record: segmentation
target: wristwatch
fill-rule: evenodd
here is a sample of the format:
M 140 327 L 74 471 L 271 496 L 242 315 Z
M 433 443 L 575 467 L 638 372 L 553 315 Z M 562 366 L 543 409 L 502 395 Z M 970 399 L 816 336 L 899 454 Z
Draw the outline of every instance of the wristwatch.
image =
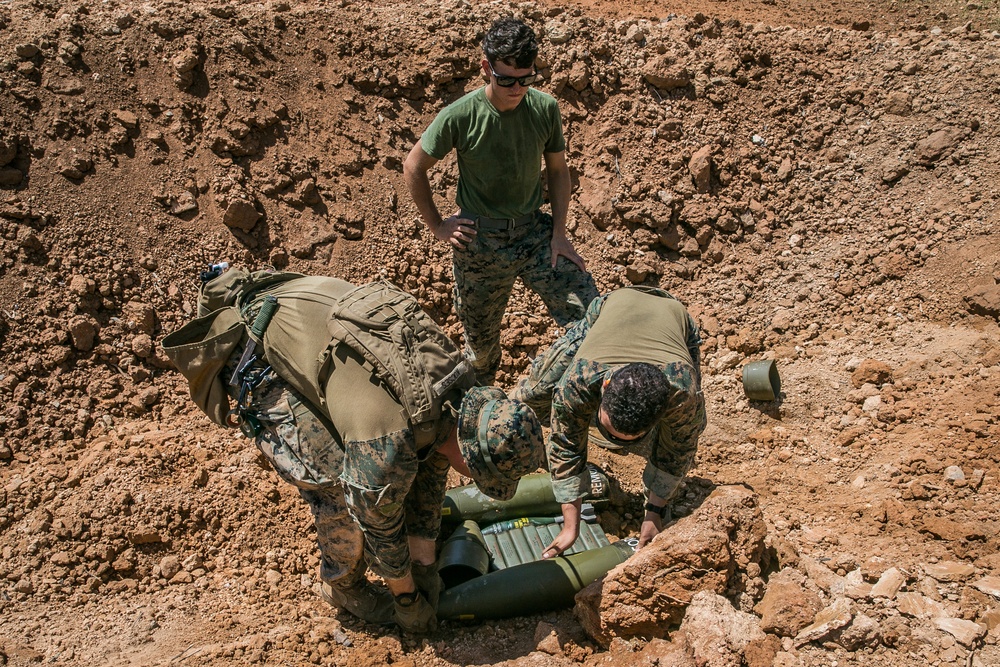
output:
M 414 604 L 419 596 L 419 590 L 413 590 L 415 591 L 402 593 L 394 596 L 394 600 L 396 604 L 402 607 L 408 607 Z
M 665 518 L 669 511 L 669 507 L 666 505 L 661 506 L 657 506 L 647 501 L 644 506 L 645 511 L 654 513 L 659 515 L 661 519 Z

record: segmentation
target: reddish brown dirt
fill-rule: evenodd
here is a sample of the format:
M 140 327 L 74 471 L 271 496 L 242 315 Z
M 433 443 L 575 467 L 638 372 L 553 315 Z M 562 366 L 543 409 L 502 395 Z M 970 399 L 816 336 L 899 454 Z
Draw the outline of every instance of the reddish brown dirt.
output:
M 602 290 L 636 282 L 662 285 L 687 303 L 703 328 L 709 426 L 678 514 L 690 512 L 709 483 L 746 483 L 759 493 L 772 544 L 785 564 L 807 555 L 844 574 L 876 557 L 907 572 L 909 585 L 994 631 L 966 645 L 885 605 L 865 607 L 884 626 L 878 642 L 850 652 L 831 642 L 784 648 L 781 665 L 992 664 L 999 600 L 962 582 L 934 587 L 919 575 L 927 563 L 958 560 L 975 566 L 974 580 L 999 574 L 1000 241 L 998 202 L 1000 15 L 995 2 L 610 2 L 489 4 L 376 2 L 152 3 L 36 1 L 0 4 L 0 609 L 0 664 L 186 664 L 463 665 L 634 664 L 644 642 L 619 642 L 606 651 L 583 638 L 553 655 L 536 651 L 536 625 L 577 628 L 571 611 L 468 627 L 448 623 L 434 636 L 418 640 L 341 619 L 312 592 L 317 563 L 308 511 L 239 434 L 214 428 L 190 403 L 184 383 L 155 349 L 161 337 L 191 317 L 198 270 L 215 260 L 340 276 L 358 282 L 384 276 L 406 287 L 456 336 L 447 251 L 423 230 L 401 178 L 401 160 L 441 106 L 480 84 L 476 38 L 498 12 L 512 10 L 540 27 L 546 88 L 561 100 L 575 186 L 570 227 Z M 509 386 L 556 333 L 536 299 L 517 291 L 505 326 L 502 383 Z M 593 451 L 623 490 L 602 524 L 622 536 L 637 531 L 642 458 Z M 784 397 L 774 404 L 747 402 L 740 388 L 740 366 L 765 356 L 778 360 Z M 442 209 L 450 206 L 457 171 L 449 159 L 432 176 Z

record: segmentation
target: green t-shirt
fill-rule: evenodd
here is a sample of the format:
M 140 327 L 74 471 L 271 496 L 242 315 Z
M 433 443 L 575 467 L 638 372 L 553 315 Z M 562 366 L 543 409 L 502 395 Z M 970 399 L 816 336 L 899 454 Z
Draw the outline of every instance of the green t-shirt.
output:
M 432 157 L 442 160 L 453 148 L 457 150 L 459 173 L 456 202 L 465 211 L 496 218 L 515 218 L 538 209 L 542 202 L 540 171 L 542 154 L 563 152 L 565 148 L 558 103 L 552 96 L 531 88 L 518 106 L 511 111 L 499 112 L 488 100 L 483 87 L 464 96 L 447 107 L 438 115 L 421 137 L 422 149 Z
M 576 354 L 576 358 L 616 365 L 641 362 L 657 365 L 679 362 L 694 365 L 688 345 L 693 324 L 682 302 L 633 289 L 622 289 L 609 293 L 598 316 Z

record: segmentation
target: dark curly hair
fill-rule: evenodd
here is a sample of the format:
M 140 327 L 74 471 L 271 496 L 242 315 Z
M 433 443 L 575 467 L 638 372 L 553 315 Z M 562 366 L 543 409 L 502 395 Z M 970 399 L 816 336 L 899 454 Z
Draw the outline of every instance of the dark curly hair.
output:
M 538 51 L 538 45 L 534 31 L 522 21 L 511 16 L 505 16 L 495 20 L 488 29 L 482 41 L 482 49 L 487 59 L 491 64 L 495 64 L 499 61 L 516 68 L 523 69 L 533 67 Z
M 662 371 L 649 363 L 630 363 L 615 371 L 603 391 L 601 406 L 607 414 L 612 428 L 624 435 L 638 435 L 649 431 L 659 419 L 664 411 L 673 392 L 672 387 Z

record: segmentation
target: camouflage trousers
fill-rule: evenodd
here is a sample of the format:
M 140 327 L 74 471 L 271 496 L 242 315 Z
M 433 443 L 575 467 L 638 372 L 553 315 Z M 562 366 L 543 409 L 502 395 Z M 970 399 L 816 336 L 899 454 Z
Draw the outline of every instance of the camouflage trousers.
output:
M 348 585 L 362 577 L 369 566 L 384 577 L 401 578 L 411 570 L 407 537 L 438 539 L 449 463 L 437 449 L 454 427 L 455 418 L 450 411 L 438 421 L 435 443 L 418 451 L 408 421 L 400 415 L 401 406 L 383 386 L 372 382 L 371 371 L 363 366 L 364 359 L 352 351 L 345 351 L 325 388 L 327 404 L 336 425 L 272 370 L 254 391 L 250 411 L 263 428 L 255 441 L 281 479 L 297 487 L 313 513 L 321 557 L 321 579 Z
M 553 318 L 562 327 L 583 317 L 589 304 L 598 294 L 593 277 L 565 258 L 560 256 L 556 268 L 551 268 L 551 242 L 553 222 L 550 214 L 537 212 L 535 221 L 511 230 L 477 229 L 477 235 L 464 251 L 454 251 L 455 309 L 463 325 L 467 351 L 475 358 L 474 366 L 479 384 L 492 385 L 501 361 L 500 334 L 503 316 L 515 281 L 519 276 L 525 286 L 539 295 Z
M 263 429 L 256 439 L 257 446 L 283 480 L 297 487 L 302 498 L 308 503 L 314 518 L 318 544 L 321 556 L 320 575 L 322 580 L 348 586 L 363 577 L 367 564 L 364 554 L 364 537 L 359 525 L 349 512 L 343 484 L 339 479 L 344 467 L 344 452 L 318 412 L 305 398 L 272 372 L 255 391 L 252 409 Z

